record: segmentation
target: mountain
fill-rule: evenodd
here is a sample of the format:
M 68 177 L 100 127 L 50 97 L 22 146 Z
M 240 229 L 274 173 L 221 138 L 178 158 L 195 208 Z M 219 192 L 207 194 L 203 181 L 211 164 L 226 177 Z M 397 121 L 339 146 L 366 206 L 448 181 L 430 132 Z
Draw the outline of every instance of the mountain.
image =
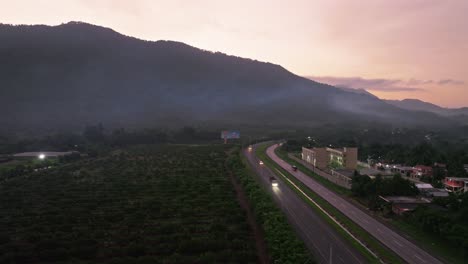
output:
M 377 98 L 376 96 L 364 89 L 359 89 L 351 88 L 336 86 L 338 88 L 345 91 L 359 94 L 364 94 L 372 97 Z
M 405 99 L 401 100 L 383 100 L 392 105 L 399 107 L 399 108 L 414 111 L 422 111 L 434 113 L 438 115 L 446 117 L 451 119 L 459 123 L 468 124 L 468 107 L 458 108 L 444 108 L 431 103 L 426 102 L 416 99 Z
M 202 124 L 247 125 L 308 126 L 327 123 L 342 123 L 353 124 L 367 122 L 376 122 L 401 126 L 445 126 L 456 122 L 431 113 L 409 111 L 386 103 L 368 94 L 351 92 L 309 80 L 295 75 L 278 65 L 198 49 L 180 42 L 168 41 L 145 41 L 122 35 L 110 29 L 79 22 L 71 22 L 57 26 L 24 26 L 0 25 L 0 128 L 19 129 L 35 127 L 80 129 L 85 125 L 102 122 L 107 126 L 175 126 L 187 124 Z
M 431 103 L 426 102 L 416 99 L 405 99 L 403 100 L 383 100 L 386 102 L 395 106 L 405 109 L 415 111 L 423 111 L 432 112 L 444 116 L 464 115 L 468 115 L 468 107 L 458 108 L 444 108 Z

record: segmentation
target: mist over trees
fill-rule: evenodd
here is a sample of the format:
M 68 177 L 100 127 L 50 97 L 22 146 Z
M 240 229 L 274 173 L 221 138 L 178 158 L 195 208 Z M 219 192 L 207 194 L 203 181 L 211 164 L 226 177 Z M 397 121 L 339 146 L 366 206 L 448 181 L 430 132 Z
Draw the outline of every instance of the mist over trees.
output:
M 456 123 L 431 113 L 407 111 L 388 104 L 370 95 L 352 93 L 297 76 L 278 65 L 198 49 L 179 42 L 167 41 L 149 42 L 122 35 L 110 29 L 82 23 L 74 22 L 57 26 L 20 26 L 0 25 L 0 110 L 0 123 L 2 130 L 25 131 L 32 128 L 36 131 L 51 129 L 81 130 L 85 125 L 103 122 L 110 128 L 131 127 L 151 127 L 155 126 L 171 128 L 200 123 L 209 124 L 227 124 L 267 126 L 274 124 L 278 126 L 310 126 L 315 124 L 377 122 L 384 124 L 392 123 L 402 126 L 448 126 Z

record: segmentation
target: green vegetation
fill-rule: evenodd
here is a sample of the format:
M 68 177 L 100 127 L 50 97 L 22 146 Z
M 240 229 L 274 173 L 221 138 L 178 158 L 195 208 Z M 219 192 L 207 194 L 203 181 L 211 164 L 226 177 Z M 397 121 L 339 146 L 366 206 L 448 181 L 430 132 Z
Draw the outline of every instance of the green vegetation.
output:
M 442 198 L 436 199 L 434 203 L 441 207 L 429 206 L 420 206 L 413 212 L 404 218 L 413 228 L 424 232 L 438 238 L 439 241 L 446 243 L 453 249 L 449 251 L 443 250 L 447 253 L 451 253 L 450 258 L 455 259 L 459 263 L 465 263 L 468 259 L 468 228 L 465 223 L 468 223 L 468 192 L 458 197 L 452 195 L 448 198 Z
M 58 166 L 46 171 L 29 172 L 23 175 L 18 175 L 0 183 L 0 263 L 6 263 L 209 263 L 252 263 L 257 261 L 252 234 L 243 211 L 236 200 L 232 185 L 227 175 L 228 171 L 225 166 L 227 146 L 217 145 L 201 146 L 150 146 L 130 147 L 95 158 L 84 159 Z M 252 199 L 259 199 L 258 209 L 264 223 L 268 228 L 268 202 L 260 203 L 261 195 L 252 195 Z M 294 243 L 282 249 L 273 244 L 272 249 L 286 251 L 301 244 Z M 278 231 L 277 237 L 290 237 L 288 231 Z M 274 223 L 279 225 L 278 215 L 272 212 Z M 249 183 L 249 190 L 256 189 L 254 183 Z
M 287 172 L 269 158 L 266 153 L 266 149 L 269 145 L 265 144 L 258 147 L 256 151 L 256 155 L 265 162 L 266 165 L 274 169 L 279 170 L 283 174 L 277 173 L 277 176 L 284 179 L 284 175 L 295 184 L 329 214 L 333 217 L 351 233 L 361 241 L 377 255 L 382 260 L 387 263 L 401 263 L 402 261 L 399 257 L 385 247 L 367 232 L 340 212 L 334 207 L 307 187 L 294 177 L 290 176 L 289 172 Z M 286 180 L 284 181 L 295 191 L 320 214 L 322 215 L 327 222 L 336 227 L 338 232 L 340 233 L 354 245 L 365 256 L 367 256 L 369 262 L 376 263 L 379 261 L 343 230 L 332 220 L 318 210 L 316 206 L 307 199 Z
M 415 185 L 407 179 L 403 179 L 399 174 L 394 175 L 391 179 L 383 179 L 379 174 L 374 180 L 369 177 L 365 175 L 360 175 L 356 172 L 352 180 L 352 186 L 351 190 L 353 195 L 361 200 L 367 200 L 369 209 L 377 209 L 379 202 L 379 196 L 413 196 L 418 194 L 419 192 Z
M 271 197 L 266 191 L 262 189 L 256 181 L 252 172 L 247 170 L 245 164 L 241 160 L 240 155 L 233 155 L 228 161 L 228 166 L 235 174 L 243 186 L 249 198 L 254 210 L 257 222 L 261 225 L 265 233 L 265 237 L 270 254 L 274 263 L 312 263 L 312 262 L 303 242 L 297 236 L 289 225 L 285 216 L 274 203 Z
M 59 159 L 53 158 L 48 158 L 44 160 L 34 159 L 14 160 L 4 163 L 0 163 L 0 181 L 6 180 L 15 177 L 29 173 L 39 170 L 47 169 L 51 166 L 55 166 L 59 164 Z
M 414 239 L 427 251 L 435 254 L 439 256 L 443 257 L 446 263 L 461 264 L 467 263 L 467 258 L 463 256 L 463 252 L 453 245 L 446 240 L 432 233 L 424 231 L 419 225 L 415 225 L 407 221 L 408 220 L 403 218 L 397 217 L 392 218 L 390 223 L 395 227 L 406 235 Z

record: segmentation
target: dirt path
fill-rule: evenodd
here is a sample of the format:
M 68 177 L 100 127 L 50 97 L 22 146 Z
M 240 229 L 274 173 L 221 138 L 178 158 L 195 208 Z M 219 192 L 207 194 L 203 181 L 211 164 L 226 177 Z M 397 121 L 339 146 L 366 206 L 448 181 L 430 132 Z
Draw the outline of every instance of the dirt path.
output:
M 255 216 L 245 193 L 241 185 L 237 180 L 237 179 L 232 172 L 229 172 L 229 176 L 230 180 L 233 185 L 236 192 L 237 199 L 241 207 L 246 213 L 247 221 L 253 232 L 254 237 L 257 251 L 258 263 L 267 264 L 271 263 L 271 260 L 267 252 L 267 248 L 266 243 L 264 239 L 264 235 L 263 231 L 256 221 Z

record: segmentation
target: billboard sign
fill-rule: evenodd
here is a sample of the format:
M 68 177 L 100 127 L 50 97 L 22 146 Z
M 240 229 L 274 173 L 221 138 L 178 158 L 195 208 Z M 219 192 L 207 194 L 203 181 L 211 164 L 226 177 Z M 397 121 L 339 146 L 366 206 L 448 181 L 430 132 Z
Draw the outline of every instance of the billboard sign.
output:
M 239 131 L 231 130 L 226 130 L 221 132 L 221 138 L 224 139 L 239 139 L 240 137 L 240 133 Z

